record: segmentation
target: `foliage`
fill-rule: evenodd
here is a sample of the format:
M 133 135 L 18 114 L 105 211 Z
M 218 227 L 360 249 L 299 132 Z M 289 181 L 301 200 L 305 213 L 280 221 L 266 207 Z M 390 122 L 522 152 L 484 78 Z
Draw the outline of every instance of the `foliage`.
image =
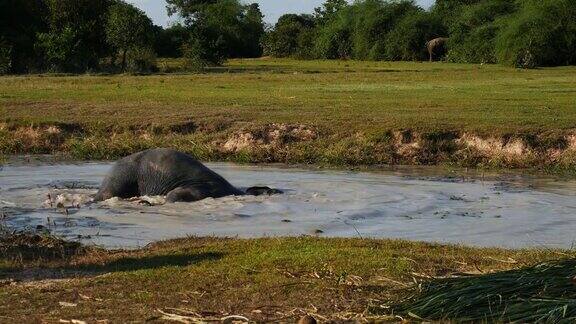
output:
M 208 28 L 203 29 L 200 25 L 195 28 L 195 33 L 191 35 L 187 43 L 183 47 L 183 52 L 186 68 L 192 70 L 200 70 L 206 67 L 220 65 L 226 60 L 226 44 L 222 35 L 218 35 L 215 31 Z
M 456 20 L 450 28 L 449 59 L 455 62 L 478 63 L 497 63 L 495 49 L 495 39 L 500 29 L 499 19 L 513 13 L 517 8 L 516 4 L 508 0 L 485 0 L 476 4 L 464 7 L 462 13 Z
M 9 73 L 11 69 L 12 65 L 11 57 L 12 47 L 9 45 L 7 43 L 4 39 L 0 38 L 0 75 Z
M 454 21 L 458 18 L 462 12 L 462 9 L 468 6 L 476 4 L 485 0 L 435 0 L 434 4 L 431 9 L 431 12 L 442 20 L 445 26 L 451 26 Z
M 128 52 L 135 52 L 130 54 L 132 58 L 137 57 L 141 57 L 143 53 L 151 51 L 149 49 L 152 45 L 152 22 L 143 12 L 132 5 L 120 1 L 109 8 L 106 23 L 106 39 L 108 44 L 115 50 L 120 52 L 122 56 L 122 62 L 121 64 L 123 72 L 126 68 Z M 134 71 L 135 68 L 142 67 L 145 71 L 149 70 L 148 64 L 144 64 L 140 59 L 132 60 L 131 70 Z M 154 62 L 147 59 L 148 63 Z
M 47 13 L 47 9 L 44 0 L 0 0 L 0 39 L 4 38 L 4 56 L 8 48 L 10 51 L 10 72 L 19 73 L 33 72 L 37 70 L 38 57 L 34 47 L 37 40 L 37 33 L 46 31 L 48 27 L 45 20 Z
M 347 0 L 326 0 L 326 2 L 320 7 L 315 8 L 315 12 L 314 16 L 316 20 L 319 25 L 324 25 L 334 18 L 340 11 L 348 6 Z
M 190 37 L 190 32 L 186 27 L 180 24 L 176 24 L 167 28 L 163 28 L 159 26 L 154 26 L 154 49 L 159 57 L 170 58 L 177 58 L 183 56 L 183 47 Z
M 352 27 L 354 19 L 353 7 L 347 7 L 340 10 L 337 15 L 330 20 L 324 25 L 320 26 L 318 30 L 314 48 L 314 55 L 320 58 L 331 59 L 344 59 L 351 58 L 352 54 L 352 41 L 351 39 L 353 30 Z
M 302 53 L 304 48 L 309 48 L 310 46 L 305 43 L 310 43 L 311 30 L 314 28 L 315 22 L 313 17 L 309 15 L 286 14 L 280 17 L 273 30 L 266 35 L 263 42 L 264 50 L 265 55 L 270 55 L 276 57 L 290 57 L 299 55 L 308 56 Z
M 106 37 L 104 27 L 109 1 L 105 0 L 46 0 L 48 11 L 49 31 L 38 35 L 39 40 L 37 47 L 44 56 L 49 69 L 54 71 L 69 72 L 81 72 L 98 66 L 99 58 L 110 52 L 106 44 Z
M 187 43 L 185 53 L 187 58 L 198 58 L 202 61 L 214 64 L 222 61 L 221 58 L 236 57 L 258 57 L 262 55 L 261 39 L 264 34 L 263 16 L 259 8 L 258 4 L 244 5 L 237 0 L 220 0 L 208 1 L 186 0 L 167 0 L 169 13 L 174 14 L 178 13 L 184 20 L 186 25 L 191 31 L 192 40 Z
M 414 61 L 421 61 L 428 59 L 428 53 L 425 44 L 429 40 L 446 35 L 445 27 L 437 16 L 426 12 L 420 12 L 415 14 L 407 15 L 397 24 L 387 37 L 385 57 L 391 60 Z
M 529 68 L 540 66 L 571 65 L 576 64 L 576 2 L 569 0 L 530 0 L 522 3 L 521 9 L 505 21 L 502 28 L 496 39 L 496 51 L 499 62 L 505 64 L 518 67 Z
M 156 62 L 156 54 L 151 47 L 137 47 L 136 48 L 132 48 L 127 52 L 126 65 L 126 71 L 133 73 L 150 73 L 155 72 L 158 70 Z
M 355 13 L 353 37 L 353 58 L 358 59 L 369 59 L 374 60 L 391 58 L 386 56 L 385 49 L 389 42 L 388 38 L 390 33 L 397 25 L 401 21 L 406 17 L 417 14 L 423 10 L 418 7 L 411 1 L 387 2 L 379 0 L 367 0 L 363 2 L 355 4 Z M 419 45 L 423 49 L 425 41 Z
M 57 32 L 43 33 L 39 34 L 37 46 L 42 53 L 48 71 L 57 72 L 77 72 L 88 67 L 82 59 L 84 56 L 78 54 L 81 50 L 77 34 L 71 27 L 65 27 Z

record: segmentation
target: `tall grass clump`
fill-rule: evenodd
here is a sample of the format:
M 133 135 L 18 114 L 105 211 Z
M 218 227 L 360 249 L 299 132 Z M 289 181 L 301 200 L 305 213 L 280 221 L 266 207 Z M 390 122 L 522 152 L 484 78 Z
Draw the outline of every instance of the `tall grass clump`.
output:
M 407 314 L 413 318 L 432 320 L 452 320 L 468 322 L 511 322 L 574 323 L 576 319 L 576 258 L 545 263 L 533 267 L 473 277 L 452 278 L 436 280 L 423 285 L 422 293 L 394 310 L 401 314 Z

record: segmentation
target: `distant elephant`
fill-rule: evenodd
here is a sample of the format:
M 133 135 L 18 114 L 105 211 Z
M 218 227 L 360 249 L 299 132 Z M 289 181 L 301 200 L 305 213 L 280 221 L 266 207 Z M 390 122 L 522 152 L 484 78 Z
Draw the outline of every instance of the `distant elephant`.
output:
M 438 58 L 446 54 L 447 50 L 447 46 L 448 38 L 439 37 L 431 40 L 426 43 L 426 45 L 429 55 L 430 62 L 432 62 L 434 58 L 434 57 Z

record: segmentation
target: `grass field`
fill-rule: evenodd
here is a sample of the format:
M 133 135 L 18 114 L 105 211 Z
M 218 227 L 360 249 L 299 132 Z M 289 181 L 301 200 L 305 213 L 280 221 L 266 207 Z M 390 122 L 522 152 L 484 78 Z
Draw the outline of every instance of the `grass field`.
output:
M 246 240 L 229 239 L 193 238 L 158 243 L 138 251 L 106 251 L 90 248 L 77 253 L 69 249 L 65 258 L 45 251 L 21 249 L 14 253 L 4 253 L 0 260 L 0 322 L 79 320 L 94 322 L 98 320 L 109 320 L 113 322 L 142 321 L 161 318 L 162 312 L 204 319 L 218 319 L 230 315 L 241 315 L 253 320 L 275 320 L 294 321 L 307 312 L 323 320 L 366 319 L 393 319 L 389 306 L 409 296 L 415 284 L 432 277 L 443 277 L 466 274 L 479 274 L 519 268 L 552 259 L 562 259 L 571 255 L 563 251 L 541 250 L 526 250 L 480 249 L 391 240 L 341 239 L 322 239 L 310 237 Z M 44 244 L 46 250 L 59 251 L 58 245 Z
M 60 151 L 84 158 L 113 158 L 142 148 L 159 145 L 177 147 L 196 154 L 205 159 L 229 159 L 234 161 L 345 164 L 408 163 L 426 164 L 451 161 L 449 147 L 435 147 L 421 142 L 458 139 L 465 134 L 494 138 L 505 145 L 510 138 L 519 138 L 525 147 L 535 151 L 566 148 L 576 121 L 576 67 L 520 70 L 490 65 L 466 65 L 435 63 L 328 61 L 307 61 L 256 59 L 252 60 L 233 60 L 223 67 L 213 69 L 202 74 L 171 73 L 145 76 L 107 75 L 54 76 L 50 75 L 0 77 L 0 153 L 43 153 Z M 241 145 L 240 149 L 222 150 L 222 143 L 247 133 L 259 137 L 271 123 L 304 127 L 315 134 L 310 142 L 292 138 L 280 143 L 284 150 L 254 149 L 271 141 L 265 139 L 252 145 Z M 414 140 L 429 151 L 406 157 L 394 142 L 398 137 L 396 132 L 402 132 L 401 142 Z M 46 125 L 59 125 L 65 134 L 42 134 Z M 479 158 L 475 155 L 465 162 L 472 165 L 486 164 L 492 157 Z M 159 63 L 169 70 L 178 65 L 177 60 Z M 31 126 L 36 133 L 31 134 L 19 128 Z M 420 156 L 440 151 L 445 156 Z

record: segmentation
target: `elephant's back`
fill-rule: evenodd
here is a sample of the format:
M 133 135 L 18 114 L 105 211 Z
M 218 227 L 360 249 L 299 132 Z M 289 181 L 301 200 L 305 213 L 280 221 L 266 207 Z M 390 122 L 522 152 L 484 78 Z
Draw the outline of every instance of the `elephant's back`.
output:
M 138 180 L 140 191 L 142 195 L 165 195 L 172 190 L 181 187 L 193 187 L 197 188 L 210 187 L 224 188 L 228 186 L 232 187 L 228 182 L 195 159 L 190 155 L 170 149 L 155 149 L 146 151 L 139 162 Z

